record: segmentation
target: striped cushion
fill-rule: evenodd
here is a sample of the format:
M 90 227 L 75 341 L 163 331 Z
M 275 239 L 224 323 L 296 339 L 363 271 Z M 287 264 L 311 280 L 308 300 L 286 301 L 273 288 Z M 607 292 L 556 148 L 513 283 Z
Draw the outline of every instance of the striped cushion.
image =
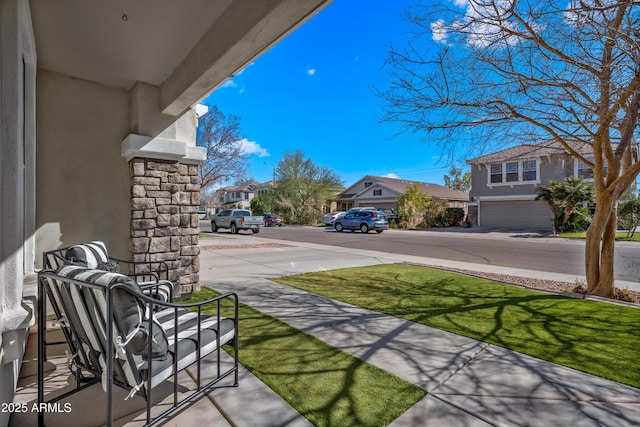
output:
M 170 308 L 156 313 L 155 316 L 167 335 L 170 346 L 169 351 L 169 356 L 165 361 L 152 360 L 152 375 L 150 387 L 154 387 L 172 375 L 174 359 L 178 359 L 177 363 L 178 371 L 187 367 L 197 360 L 197 349 L 198 343 L 197 336 L 198 330 L 196 313 L 181 309 L 177 309 L 177 317 L 178 329 L 176 335 L 174 315 L 174 309 Z M 204 357 L 217 349 L 216 339 L 220 330 L 220 347 L 233 339 L 236 325 L 233 319 L 225 318 L 220 318 L 220 328 L 215 316 L 203 315 L 201 319 L 200 356 Z M 143 378 L 147 381 L 148 363 L 138 365 Z
M 95 270 L 100 265 L 109 261 L 106 245 L 100 241 L 93 241 L 85 244 L 75 245 L 66 250 L 65 258 L 71 263 Z
M 165 280 L 161 280 L 157 282 L 138 282 L 138 285 L 141 287 L 144 294 L 162 302 L 170 302 L 173 289 L 171 282 Z
M 216 316 L 202 315 L 200 323 L 200 338 L 198 342 L 198 322 L 196 313 L 182 309 L 166 308 L 151 315 L 142 302 L 124 289 L 118 287 L 113 290 L 114 318 L 114 336 L 108 340 L 105 320 L 107 307 L 106 288 L 122 282 L 135 289 L 139 286 L 133 279 L 121 274 L 86 268 L 74 265 L 66 265 L 57 270 L 58 275 L 103 286 L 97 289 L 67 284 L 62 286 L 65 309 L 73 312 L 69 317 L 74 329 L 82 338 L 82 345 L 91 361 L 96 361 L 103 374 L 103 387 L 106 380 L 104 376 L 106 371 L 105 355 L 107 346 L 113 343 L 122 343 L 127 354 L 115 353 L 114 374 L 113 381 L 132 390 L 132 395 L 143 384 L 150 389 L 167 379 L 174 373 L 174 362 L 177 358 L 177 367 L 179 371 L 196 362 L 198 357 L 197 348 L 200 347 L 200 356 L 204 357 L 234 338 L 236 325 L 233 319 L 221 318 L 219 324 Z M 148 360 L 148 327 L 153 322 L 153 334 L 152 361 Z
M 114 313 L 118 322 L 120 333 L 119 338 L 121 342 L 126 343 L 133 354 L 140 355 L 145 359 L 148 355 L 148 344 L 149 316 L 145 313 L 144 304 L 133 295 L 122 288 L 116 288 L 113 293 Z M 139 290 L 135 280 L 122 274 L 90 269 L 72 265 L 60 267 L 57 274 L 68 277 L 107 287 L 119 283 L 123 283 L 135 290 Z M 85 301 L 95 306 L 94 313 L 88 313 L 89 317 L 94 316 L 90 319 L 93 324 L 98 323 L 97 332 L 101 341 L 106 340 L 106 327 L 103 320 L 107 309 L 105 289 L 93 290 L 90 294 L 88 288 L 85 292 Z M 152 342 L 152 358 L 167 358 L 168 341 L 160 325 L 156 321 L 153 330 L 154 338 Z

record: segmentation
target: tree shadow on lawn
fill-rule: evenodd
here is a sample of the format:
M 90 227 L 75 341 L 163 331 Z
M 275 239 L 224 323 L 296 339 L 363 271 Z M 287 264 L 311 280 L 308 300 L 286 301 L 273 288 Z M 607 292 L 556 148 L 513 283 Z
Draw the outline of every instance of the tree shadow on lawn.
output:
M 278 279 L 282 283 L 362 307 L 517 351 L 637 387 L 640 385 L 640 373 L 637 369 L 637 362 L 640 358 L 640 348 L 636 345 L 640 340 L 640 310 L 601 302 L 569 298 L 468 276 L 407 265 L 401 273 L 392 273 L 382 267 L 368 267 L 341 278 L 337 276 L 348 271 L 306 274 Z M 418 271 L 422 274 L 419 278 L 410 273 Z M 331 273 L 330 281 L 322 278 Z
M 376 426 L 388 424 L 425 396 L 425 391 L 328 344 L 263 313 L 241 304 L 239 327 L 239 355 L 241 364 L 270 387 L 316 426 Z

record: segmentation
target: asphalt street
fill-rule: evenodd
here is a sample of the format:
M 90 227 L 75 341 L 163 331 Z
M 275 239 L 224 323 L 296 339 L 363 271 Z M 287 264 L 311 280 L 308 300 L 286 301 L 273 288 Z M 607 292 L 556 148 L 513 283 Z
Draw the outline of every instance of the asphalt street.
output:
M 330 227 L 285 226 L 263 228 L 258 234 L 244 233 L 258 239 L 263 238 L 271 238 L 290 241 L 320 244 L 357 250 L 367 250 L 471 263 L 576 275 L 584 275 L 584 241 L 578 240 L 557 238 L 535 230 L 501 230 L 476 228 L 466 229 L 418 230 L 389 230 L 380 234 L 372 233 L 364 235 L 358 231 L 337 233 Z M 615 268 L 617 280 L 636 282 L 640 281 L 640 243 L 632 242 L 617 242 L 615 253 Z M 208 222 L 202 221 L 201 227 L 204 232 L 211 232 Z M 219 233 L 224 236 L 226 230 Z

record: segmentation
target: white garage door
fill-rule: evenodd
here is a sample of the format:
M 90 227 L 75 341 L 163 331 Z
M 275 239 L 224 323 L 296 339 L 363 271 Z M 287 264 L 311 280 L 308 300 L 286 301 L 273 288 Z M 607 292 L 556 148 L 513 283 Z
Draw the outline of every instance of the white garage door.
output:
M 548 229 L 552 229 L 552 215 L 547 203 L 543 201 L 484 201 L 480 203 L 480 226 L 487 227 L 533 228 Z

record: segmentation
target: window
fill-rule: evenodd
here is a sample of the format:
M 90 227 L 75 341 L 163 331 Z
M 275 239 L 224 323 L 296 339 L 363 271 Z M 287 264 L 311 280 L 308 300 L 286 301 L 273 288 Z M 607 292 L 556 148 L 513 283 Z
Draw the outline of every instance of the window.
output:
M 593 179 L 594 175 L 593 171 L 588 165 L 583 162 L 579 160 L 578 159 L 577 170 L 577 176 L 578 178 L 587 179 Z
M 246 192 L 244 194 L 244 200 L 249 200 L 249 197 L 250 193 Z
M 502 164 L 493 164 L 491 165 L 490 178 L 490 182 L 493 183 L 499 183 L 503 182 L 502 179 Z
M 373 195 L 376 196 L 382 196 L 382 190 L 380 189 L 376 189 L 373 191 Z
M 523 173 L 522 180 L 525 181 L 537 181 L 537 164 L 536 160 L 528 160 L 522 162 L 522 169 Z
M 365 182 L 364 185 L 365 188 L 367 188 L 371 186 L 372 186 L 373 183 L 371 182 Z
M 531 160 L 513 161 L 501 163 L 491 164 L 489 170 L 488 185 L 492 187 L 492 184 L 503 185 L 526 184 L 530 184 L 539 182 L 539 173 L 538 171 L 539 165 L 537 160 Z
M 519 181 L 519 162 L 509 162 L 507 163 L 506 164 L 506 181 L 509 182 L 515 182 Z

